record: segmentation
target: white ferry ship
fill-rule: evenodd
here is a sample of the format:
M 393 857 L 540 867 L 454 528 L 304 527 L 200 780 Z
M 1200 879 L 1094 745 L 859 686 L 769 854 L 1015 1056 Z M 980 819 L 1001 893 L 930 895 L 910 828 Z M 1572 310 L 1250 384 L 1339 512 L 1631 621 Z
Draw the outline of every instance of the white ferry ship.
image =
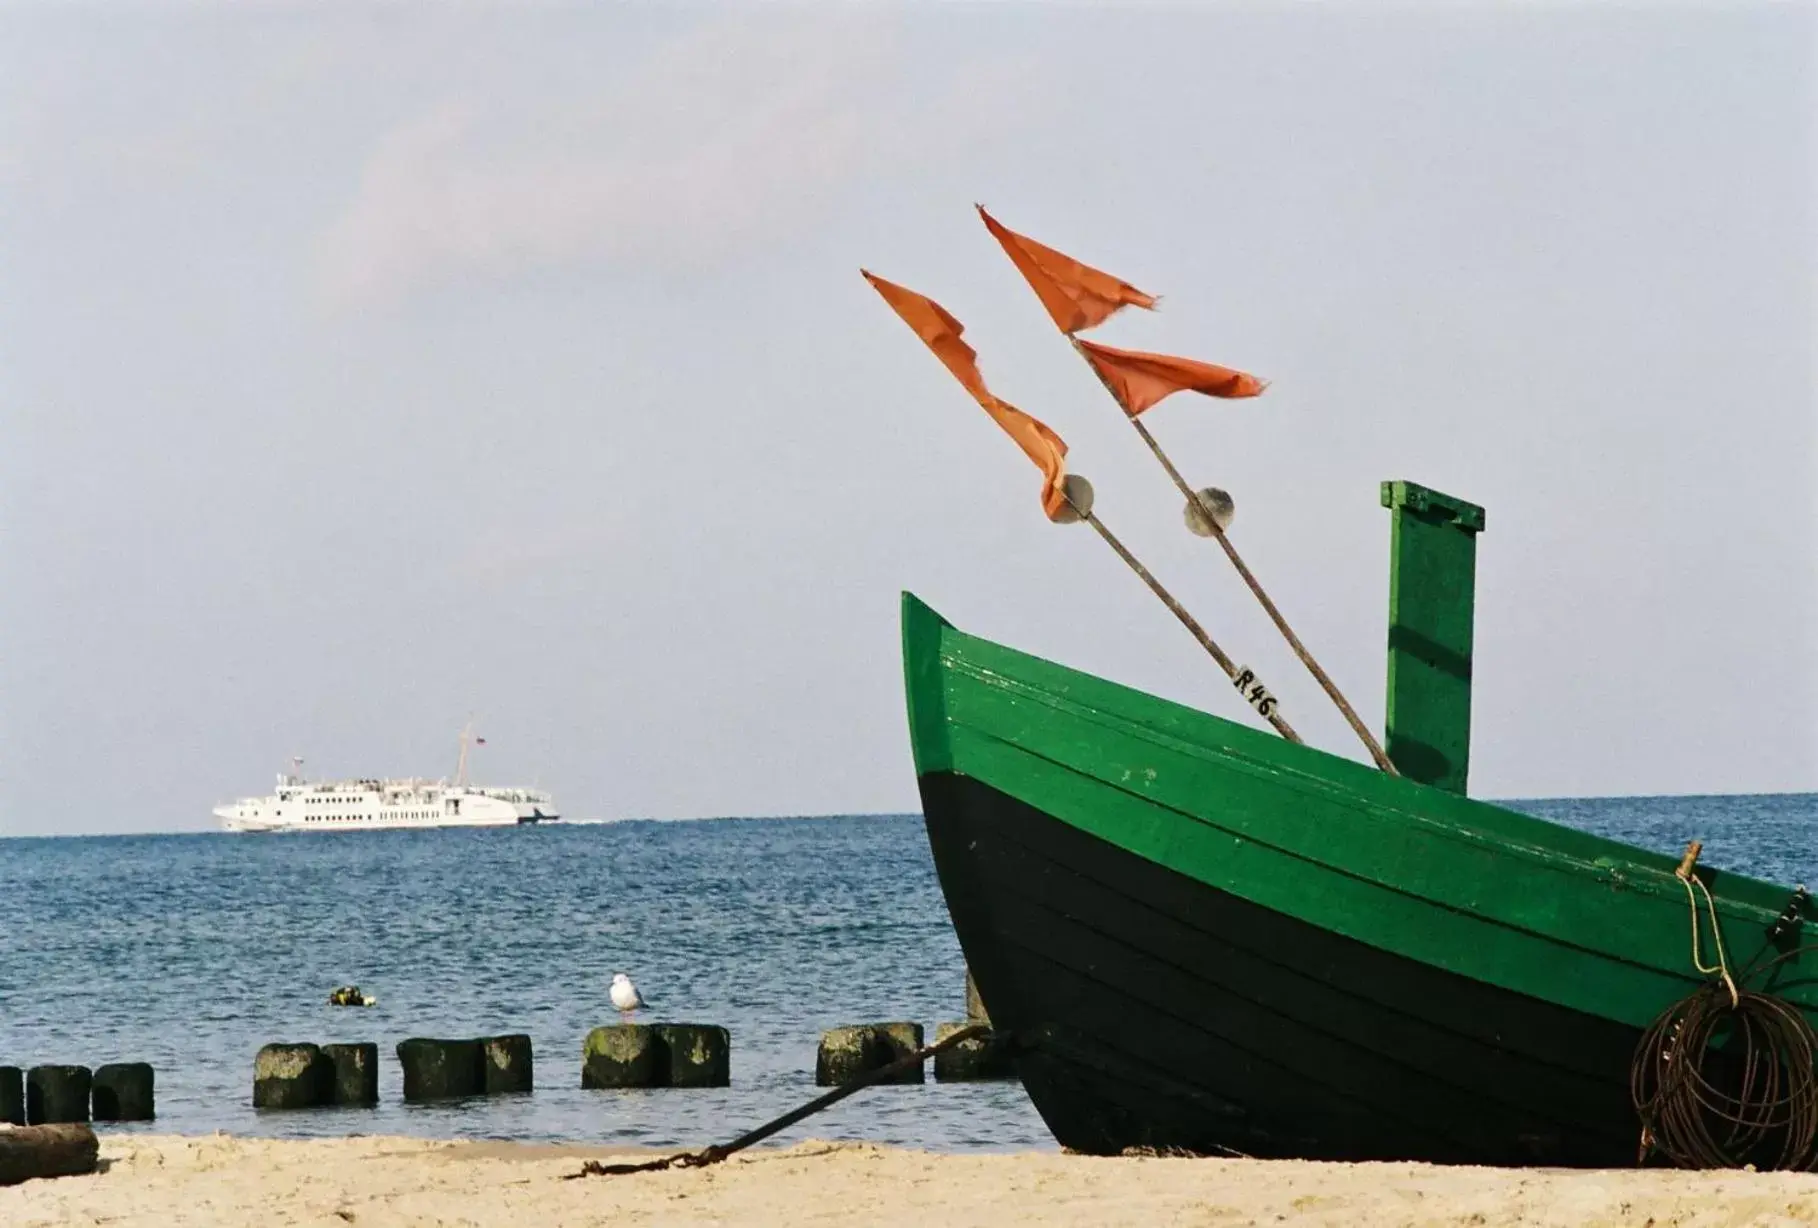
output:
M 229 832 L 332 831 L 534 824 L 559 821 L 551 794 L 531 788 L 480 787 L 467 782 L 469 730 L 463 730 L 457 768 L 453 781 L 415 778 L 308 781 L 302 776 L 302 758 L 293 759 L 291 771 L 279 774 L 274 795 L 244 798 L 215 807 L 213 813 Z

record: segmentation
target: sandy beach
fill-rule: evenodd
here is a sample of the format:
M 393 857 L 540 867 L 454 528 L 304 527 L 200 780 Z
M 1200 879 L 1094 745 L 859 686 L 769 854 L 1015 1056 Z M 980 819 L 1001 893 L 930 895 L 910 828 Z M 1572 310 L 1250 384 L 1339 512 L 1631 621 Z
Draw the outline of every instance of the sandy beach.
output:
M 102 1140 L 103 1172 L 0 1189 L 0 1224 L 18 1228 L 68 1224 L 410 1226 L 697 1225 L 1017 1225 L 1618 1225 L 1644 1228 L 1818 1224 L 1818 1175 L 1520 1170 L 1165 1158 L 1096 1158 L 1058 1154 L 942 1155 L 853 1143 L 805 1142 L 785 1149 L 757 1150 L 703 1170 L 564 1180 L 588 1158 L 628 1154 L 596 1148 L 449 1142 L 383 1137 L 315 1141 L 119 1136 Z

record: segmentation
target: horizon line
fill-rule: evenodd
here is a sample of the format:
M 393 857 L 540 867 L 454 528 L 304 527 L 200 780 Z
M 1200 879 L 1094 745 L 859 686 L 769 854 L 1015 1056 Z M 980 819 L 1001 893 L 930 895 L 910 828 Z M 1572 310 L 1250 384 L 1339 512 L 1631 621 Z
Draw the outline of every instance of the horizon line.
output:
M 558 820 L 549 827 L 575 827 L 611 826 L 626 823 L 669 823 L 743 821 L 821 821 L 839 819 L 923 818 L 922 811 L 836 811 L 832 812 L 658 816 Z M 1818 797 L 1818 789 L 1717 793 L 1701 792 L 1642 794 L 1630 793 L 1545 796 L 1472 797 L 1468 799 L 1502 807 L 1534 802 L 1635 801 Z M 0 840 L 125 838 L 155 836 L 245 835 L 212 828 L 52 833 L 0 833 Z M 459 830 L 435 827 L 416 829 L 372 829 L 377 830 Z M 299 833 L 280 832 L 257 834 L 282 835 Z

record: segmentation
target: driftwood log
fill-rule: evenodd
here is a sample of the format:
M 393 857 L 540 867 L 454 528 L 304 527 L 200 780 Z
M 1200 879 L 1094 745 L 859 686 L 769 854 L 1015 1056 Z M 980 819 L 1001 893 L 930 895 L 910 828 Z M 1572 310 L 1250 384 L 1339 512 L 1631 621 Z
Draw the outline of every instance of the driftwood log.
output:
M 85 1124 L 55 1124 L 0 1130 L 0 1186 L 12 1185 L 32 1179 L 93 1173 L 97 1167 L 98 1143 L 93 1129 Z

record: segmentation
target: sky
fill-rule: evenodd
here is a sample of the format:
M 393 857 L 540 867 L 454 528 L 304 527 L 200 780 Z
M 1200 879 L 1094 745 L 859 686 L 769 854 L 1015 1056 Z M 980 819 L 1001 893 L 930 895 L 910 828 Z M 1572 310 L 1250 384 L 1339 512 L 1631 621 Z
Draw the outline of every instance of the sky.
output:
M 860 266 L 933 296 L 964 323 L 992 389 L 1060 432 L 1109 524 L 1240 661 L 1257 668 L 1309 742 L 1355 759 L 1366 754 L 1212 545 L 1185 532 L 1177 494 L 978 221 L 976 201 L 1007 225 L 1163 296 L 1157 312 L 1123 312 L 1093 337 L 1240 367 L 1272 382 L 1251 401 L 1175 396 L 1144 417 L 1190 478 L 1234 495 L 1232 539 L 1300 636 L 1375 730 L 1383 718 L 1389 524 L 1378 483 L 1405 478 L 1487 506 L 1478 556 L 1471 793 L 1485 798 L 1818 790 L 1818 10 L 1810 5 L 787 3 L 741 4 L 91 3 L 0 4 L 0 835 L 205 830 L 213 804 L 268 788 L 293 754 L 321 776 L 448 774 L 470 713 L 483 783 L 540 783 L 576 819 L 914 811 L 899 654 L 898 595 L 910 589 L 962 628 L 1238 720 L 1257 720 L 1194 642 L 1088 530 L 1041 517 L 1038 474 L 859 277 Z

